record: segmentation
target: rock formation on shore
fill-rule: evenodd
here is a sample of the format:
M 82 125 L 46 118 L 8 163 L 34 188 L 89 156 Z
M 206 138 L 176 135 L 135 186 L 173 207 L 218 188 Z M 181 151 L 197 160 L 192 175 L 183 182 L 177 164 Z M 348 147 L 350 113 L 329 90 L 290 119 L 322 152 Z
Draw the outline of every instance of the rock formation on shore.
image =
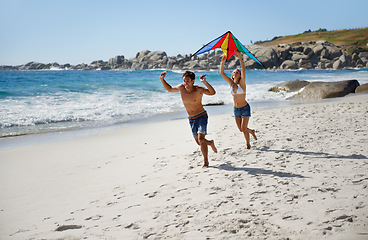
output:
M 328 82 L 312 82 L 307 85 L 306 86 L 301 92 L 287 99 L 322 99 L 329 98 L 342 97 L 350 93 L 355 93 L 355 89 L 359 86 L 359 82 L 356 80 L 344 80 L 346 81 Z
M 256 45 L 246 46 L 264 65 L 268 69 L 312 69 L 316 68 L 321 69 L 330 69 L 359 68 L 368 67 L 368 52 L 354 53 L 350 55 L 338 47 L 327 41 L 320 41 L 316 42 L 310 42 L 287 44 L 282 44 L 272 47 Z M 76 65 L 52 63 L 47 64 L 34 62 L 30 62 L 23 65 L 15 66 L 0 66 L 0 70 L 42 70 L 53 69 L 98 70 L 110 70 L 114 69 L 129 70 L 159 69 L 178 70 L 203 70 L 218 69 L 221 62 L 222 52 L 219 50 L 193 57 L 189 54 L 168 57 L 165 51 L 153 51 L 146 50 L 140 52 L 133 58 L 127 59 L 123 56 L 116 56 L 112 58 L 107 62 L 102 60 L 94 61 L 90 64 L 80 64 Z M 248 69 L 264 69 L 259 64 L 244 55 L 243 59 Z M 238 59 L 232 57 L 225 66 L 228 69 L 239 68 L 240 64 Z
M 298 91 L 302 88 L 309 84 L 309 82 L 303 80 L 303 81 L 296 79 L 298 80 L 293 81 L 289 81 L 283 82 L 279 84 L 274 87 L 270 88 L 268 91 L 278 92 L 282 91 L 289 92 L 294 92 Z
M 368 93 L 368 83 L 364 84 L 363 84 L 359 86 L 355 89 L 355 93 Z
M 368 84 L 360 85 L 357 80 L 350 80 L 330 82 L 312 82 L 296 80 L 294 81 L 289 81 L 283 82 L 269 89 L 269 91 L 278 92 L 282 91 L 289 92 L 299 92 L 291 97 L 287 98 L 287 100 L 313 99 L 322 99 L 329 98 L 342 97 L 351 93 L 368 93 Z

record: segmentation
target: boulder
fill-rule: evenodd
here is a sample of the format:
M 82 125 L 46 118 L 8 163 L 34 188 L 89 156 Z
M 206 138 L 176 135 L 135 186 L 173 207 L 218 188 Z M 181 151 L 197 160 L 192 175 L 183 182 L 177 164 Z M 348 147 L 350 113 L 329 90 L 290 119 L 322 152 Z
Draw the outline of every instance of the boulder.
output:
M 307 85 L 302 92 L 299 93 L 287 99 L 322 99 L 329 98 L 342 97 L 350 93 L 354 93 L 359 84 L 357 80 L 345 80 L 347 81 L 329 82 L 312 82 Z
M 339 59 L 340 60 L 335 61 L 333 64 L 333 69 L 342 69 L 344 66 L 343 62 Z
M 201 68 L 200 63 L 199 65 L 199 60 L 195 60 L 190 62 L 189 62 L 186 64 L 185 65 L 184 69 L 193 70 L 200 70 Z
M 89 65 L 94 68 L 98 68 L 106 66 L 108 63 L 109 62 L 105 62 L 102 60 L 97 60 L 99 61 L 94 61 Z
M 274 87 L 270 88 L 268 91 L 278 92 L 282 91 L 289 92 L 294 92 L 298 91 L 310 83 L 307 81 L 296 79 L 298 80 L 290 81 L 283 82 L 279 84 L 278 84 Z
M 50 69 L 49 68 L 46 64 L 45 64 L 41 63 L 36 66 L 36 70 Z
M 329 46 L 333 46 L 333 44 L 327 41 L 323 40 L 320 40 L 315 43 L 318 45 Z
M 289 60 L 285 60 L 281 65 L 280 68 L 283 69 L 298 69 L 298 65 L 294 62 L 296 61 Z
M 313 63 L 309 60 L 304 59 L 300 59 L 298 63 L 299 68 L 298 66 L 298 68 L 308 69 L 312 69 L 313 67 Z
M 361 60 L 357 53 L 353 53 L 352 57 L 352 61 L 356 62 L 360 60 L 361 62 Z
M 167 63 L 166 69 L 172 69 L 174 65 L 176 62 L 175 60 L 171 59 L 169 59 Z
M 245 67 L 248 69 L 252 69 L 263 68 L 259 65 L 260 64 L 254 61 L 246 61 L 245 63 Z
M 355 93 L 368 93 L 368 83 L 364 84 L 363 84 L 357 87 L 355 91 Z
M 266 47 L 255 45 L 254 45 L 249 49 L 259 61 L 263 63 L 263 65 L 267 68 L 272 68 L 279 65 L 279 58 L 275 51 L 272 47 Z M 243 60 L 250 60 L 250 58 L 246 59 Z
M 323 49 L 324 49 L 326 48 L 322 45 L 317 45 L 317 46 L 313 48 L 313 52 L 317 55 L 320 55 Z
M 321 51 L 320 56 L 320 58 L 323 58 L 328 59 L 329 57 L 329 53 L 327 49 L 325 48 Z
M 115 56 L 114 58 L 110 58 L 109 60 L 109 64 L 113 66 L 114 65 L 119 65 L 123 63 L 125 58 L 125 57 L 121 55 L 122 56 Z
M 338 47 L 334 46 L 326 46 L 326 51 L 327 57 L 329 60 L 333 60 L 333 59 L 342 55 L 342 53 L 340 49 Z
M 18 70 L 18 67 L 15 66 L 3 65 L 1 67 L 0 65 L 0 70 L 3 71 Z
M 240 63 L 239 59 L 234 59 L 228 63 L 228 68 L 230 69 L 234 69 L 240 67 Z
M 111 67 L 109 66 L 104 66 L 99 68 L 101 69 L 99 70 L 111 70 Z
M 305 47 L 303 53 L 306 55 L 308 55 L 313 51 L 312 48 L 308 47 Z
M 292 43 L 291 46 L 291 51 L 299 52 L 303 52 L 304 51 L 304 47 L 302 46 L 300 42 L 295 42 L 297 43 Z
M 358 55 L 363 62 L 367 63 L 368 61 L 368 52 L 360 52 L 362 53 L 358 53 L 360 54 Z
M 339 57 L 339 60 L 343 63 L 345 67 L 350 67 L 351 65 L 352 60 L 351 56 L 345 53 L 343 54 Z
M 145 50 L 143 51 L 142 51 L 136 54 L 136 58 L 140 59 L 141 58 L 142 58 L 151 52 L 149 50 Z
M 277 46 L 274 49 L 276 52 L 278 56 L 280 61 L 282 62 L 291 58 L 292 54 L 290 53 L 291 47 L 289 44 L 281 44 Z
M 308 60 L 310 60 L 310 62 L 311 62 L 313 66 L 317 66 L 319 62 L 319 58 L 312 50 L 308 55 Z
M 166 52 L 162 51 L 157 51 L 153 52 L 150 52 L 152 53 L 148 54 L 149 59 L 152 61 L 156 61 L 162 59 L 164 59 L 166 56 L 167 58 L 167 56 Z
M 296 61 L 298 61 L 302 59 L 306 59 L 309 57 L 307 55 L 301 54 L 294 54 L 291 59 L 291 60 Z
M 37 70 L 37 67 L 42 63 L 34 62 L 29 62 L 21 66 L 20 67 L 19 69 L 22 70 Z
M 208 66 L 208 61 L 206 60 L 200 60 L 199 59 L 198 64 L 200 67 L 200 69 L 208 69 L 209 65 Z

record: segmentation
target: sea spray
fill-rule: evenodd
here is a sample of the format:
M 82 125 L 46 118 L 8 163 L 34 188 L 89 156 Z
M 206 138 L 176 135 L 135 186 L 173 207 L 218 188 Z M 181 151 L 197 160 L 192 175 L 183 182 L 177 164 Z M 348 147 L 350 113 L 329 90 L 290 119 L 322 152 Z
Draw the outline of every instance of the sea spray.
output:
M 162 70 L 118 71 L 83 71 L 71 70 L 59 71 L 0 71 L 0 137 L 44 132 L 57 131 L 79 128 L 98 127 L 130 122 L 143 119 L 150 119 L 153 115 L 184 111 L 180 97 L 178 93 L 168 93 L 162 86 L 159 77 Z M 269 92 L 268 89 L 281 82 L 297 79 L 311 81 L 334 81 L 356 79 L 362 84 L 368 82 L 368 69 L 350 69 L 348 70 L 303 70 L 293 71 L 271 70 L 246 70 L 247 100 L 253 105 L 268 104 L 274 101 L 286 101 L 285 99 L 294 94 L 281 92 L 277 93 Z M 216 96 L 204 96 L 203 103 L 208 103 L 221 101 L 228 105 L 232 105 L 232 98 L 229 92 L 229 86 L 222 78 L 218 71 L 197 71 L 195 84 L 204 86 L 199 79 L 200 75 L 207 74 L 206 79 L 216 90 Z M 174 86 L 182 83 L 182 72 L 167 71 L 166 81 Z M 230 75 L 232 71 L 225 71 Z

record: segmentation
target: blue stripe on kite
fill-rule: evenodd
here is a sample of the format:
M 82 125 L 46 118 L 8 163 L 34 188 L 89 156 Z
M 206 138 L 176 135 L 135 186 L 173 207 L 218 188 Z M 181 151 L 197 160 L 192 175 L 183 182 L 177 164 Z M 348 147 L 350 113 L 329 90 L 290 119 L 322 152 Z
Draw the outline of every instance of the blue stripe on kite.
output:
M 206 45 L 194 54 L 194 55 L 198 55 L 200 54 L 211 50 L 214 45 L 215 47 L 215 44 L 224 36 L 221 36 L 219 37 Z
M 247 56 L 248 56 L 257 62 L 261 65 L 263 66 L 263 65 L 250 51 L 237 39 L 236 39 L 240 45 Z

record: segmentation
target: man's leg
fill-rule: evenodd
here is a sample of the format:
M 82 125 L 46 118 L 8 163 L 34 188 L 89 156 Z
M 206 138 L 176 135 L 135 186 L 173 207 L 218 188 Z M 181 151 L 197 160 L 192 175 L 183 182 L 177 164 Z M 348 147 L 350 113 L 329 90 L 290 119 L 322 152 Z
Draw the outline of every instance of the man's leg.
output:
M 209 164 L 208 159 L 208 145 L 205 138 L 205 135 L 201 134 L 199 134 L 198 139 L 199 144 L 201 149 L 201 151 L 203 155 L 204 160 L 204 164 L 203 167 L 208 167 Z
M 204 163 L 203 167 L 208 167 L 209 164 L 208 159 L 208 145 L 211 146 L 212 150 L 216 153 L 217 153 L 217 149 L 213 140 L 209 140 L 205 139 L 205 135 L 203 134 L 199 134 L 197 143 L 199 143 L 204 159 Z

